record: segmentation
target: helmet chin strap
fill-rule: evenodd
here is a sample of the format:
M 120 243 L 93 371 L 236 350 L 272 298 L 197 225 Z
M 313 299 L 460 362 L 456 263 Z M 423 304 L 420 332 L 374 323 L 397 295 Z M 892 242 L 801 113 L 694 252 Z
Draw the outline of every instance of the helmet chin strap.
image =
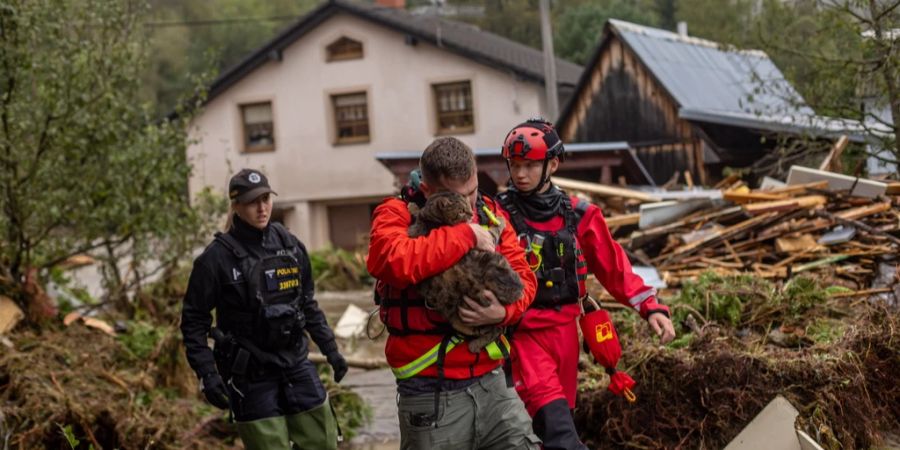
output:
M 541 180 L 535 188 L 526 191 L 516 189 L 524 196 L 530 196 L 540 192 L 545 185 L 550 182 L 550 177 L 547 173 L 549 159 L 545 159 L 543 162 L 541 177 Z M 506 161 L 509 173 L 511 174 L 508 158 Z M 512 177 L 510 177 L 510 183 L 515 186 L 512 180 Z

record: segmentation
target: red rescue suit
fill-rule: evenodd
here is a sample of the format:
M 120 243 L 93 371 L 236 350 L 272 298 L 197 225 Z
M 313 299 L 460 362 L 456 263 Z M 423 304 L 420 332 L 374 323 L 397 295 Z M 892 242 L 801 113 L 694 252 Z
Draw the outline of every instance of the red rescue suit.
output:
M 521 244 L 530 246 L 538 233 L 544 237 L 544 255 L 553 252 L 566 254 L 568 245 L 555 242 L 553 250 L 547 249 L 546 237 L 565 235 L 565 229 L 575 229 L 573 246 L 576 259 L 574 268 L 563 258 L 558 259 L 568 273 L 561 279 L 558 273 L 543 277 L 538 276 L 538 290 L 535 301 L 525 314 L 512 339 L 513 350 L 512 354 L 513 376 L 518 392 L 532 417 L 544 406 L 556 400 L 565 399 L 570 409 L 575 407 L 578 361 L 580 346 L 578 341 L 577 320 L 581 312 L 578 300 L 586 294 L 585 279 L 587 272 L 591 272 L 617 301 L 634 309 L 645 319 L 652 312 L 668 312 L 667 308 L 657 303 L 654 290 L 632 271 L 631 265 L 623 249 L 612 237 L 599 207 L 583 202 L 573 197 L 563 204 L 565 209 L 544 222 L 531 221 L 508 197 L 517 193 L 510 191 L 498 196 L 501 212 L 517 229 Z M 573 278 L 577 279 L 577 294 L 573 297 L 558 299 L 559 291 L 573 293 L 569 286 L 559 289 L 558 280 L 568 285 Z M 557 295 L 545 292 L 554 289 Z M 533 265 L 537 262 L 528 260 Z
M 376 208 L 373 218 L 367 263 L 368 272 L 377 279 L 376 291 L 382 302 L 382 318 L 389 327 L 389 336 L 384 350 L 390 367 L 401 367 L 418 358 L 440 343 L 448 328 L 446 321 L 436 313 L 425 308 L 424 304 L 415 292 L 414 285 L 453 266 L 475 245 L 475 237 L 468 223 L 442 227 L 431 231 L 428 235 L 412 238 L 407 235 L 412 219 L 405 201 L 395 198 L 389 198 Z M 528 266 L 511 225 L 507 223 L 501 234 L 497 249 L 509 262 L 511 266 L 520 276 L 524 285 L 522 298 L 506 307 L 506 316 L 501 325 L 507 326 L 516 323 L 530 304 L 535 292 L 535 278 Z M 460 345 L 447 352 L 444 362 L 444 377 L 448 379 L 468 379 L 482 375 L 500 366 L 502 361 L 491 359 L 485 350 L 477 354 L 471 353 L 465 345 Z M 430 366 L 416 375 L 425 377 L 437 377 L 437 367 Z M 489 209 L 497 210 L 493 200 L 482 198 Z M 472 221 L 478 223 L 479 218 L 477 213 Z

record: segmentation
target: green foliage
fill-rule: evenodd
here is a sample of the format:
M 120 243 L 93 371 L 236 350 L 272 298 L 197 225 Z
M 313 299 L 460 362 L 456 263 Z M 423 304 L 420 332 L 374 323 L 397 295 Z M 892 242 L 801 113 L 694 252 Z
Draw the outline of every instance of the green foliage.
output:
M 753 22 L 754 46 L 767 52 L 808 104 L 820 115 L 858 120 L 866 124 L 866 132 L 873 141 L 889 151 L 886 157 L 897 159 L 900 155 L 895 136 L 900 122 L 900 108 L 883 118 L 882 111 L 891 112 L 891 104 L 900 107 L 900 51 L 890 34 L 900 27 L 900 12 L 895 2 L 849 2 L 850 7 L 845 7 L 844 2 L 823 2 L 812 0 L 785 2 L 778 0 L 766 0 Z M 865 156 L 859 149 L 845 156 L 859 159 Z M 778 90 L 761 81 L 761 87 L 778 94 Z M 855 160 L 848 167 L 855 167 Z
M 63 425 L 58 425 L 66 441 L 69 445 L 71 449 L 76 449 L 80 444 L 80 440 L 75 436 L 73 431 L 71 425 L 61 426 Z
M 693 333 L 683 333 L 667 344 L 667 348 L 677 349 L 688 348 L 693 341 L 695 337 Z
M 838 341 L 843 337 L 845 330 L 845 326 L 841 321 L 830 318 L 818 318 L 806 327 L 806 336 L 813 340 L 814 342 L 825 345 L 831 345 Z
M 191 208 L 184 190 L 190 167 L 184 157 L 190 114 L 183 110 L 178 119 L 155 120 L 151 105 L 141 102 L 138 96 L 149 50 L 141 25 L 148 8 L 140 1 L 77 0 L 65 2 L 49 0 L 15 0 L 4 2 L 0 12 L 0 62 L 4 70 L 0 85 L 0 190 L 5 193 L 0 199 L 0 273 L 15 280 L 30 267 L 49 268 L 72 255 L 97 249 L 106 249 L 106 276 L 110 289 L 139 282 L 148 269 L 139 266 L 129 268 L 130 280 L 118 272 L 120 260 L 126 257 L 135 261 L 154 259 L 162 264 L 184 254 L 210 225 L 204 208 Z
M 812 278 L 800 276 L 790 279 L 784 286 L 782 290 L 783 303 L 787 304 L 789 314 L 796 316 L 800 315 L 816 306 L 825 302 L 829 295 L 827 290 L 821 288 L 819 282 Z
M 706 272 L 693 282 L 686 282 L 674 307 L 673 319 L 674 323 L 682 323 L 691 313 L 699 320 L 712 321 L 722 325 L 734 328 L 743 327 L 756 327 L 764 329 L 774 323 L 787 323 L 802 322 L 809 311 L 824 303 L 827 299 L 830 291 L 817 280 L 801 276 L 789 280 L 784 286 L 779 288 L 767 280 L 750 275 L 730 276 L 722 276 L 712 272 Z
M 656 17 L 632 0 L 609 0 L 602 2 L 587 2 L 561 10 L 556 20 L 554 46 L 557 56 L 579 64 L 586 64 L 598 45 L 604 25 L 608 19 L 613 18 L 650 26 L 654 26 L 656 22 Z
M 676 323 L 682 322 L 693 309 L 701 314 L 704 319 L 735 327 L 740 324 L 744 305 L 754 296 L 770 297 L 774 291 L 773 287 L 765 280 L 747 275 L 724 277 L 712 272 L 706 272 L 699 277 L 697 281 L 685 283 L 676 304 L 688 306 L 692 309 L 682 307 L 675 310 L 674 319 Z
M 341 249 L 333 249 L 329 248 L 309 253 L 315 284 L 317 290 L 336 291 L 363 289 L 372 286 L 374 279 L 368 274 L 363 253 L 359 252 L 351 252 Z
M 753 7 L 757 0 L 678 0 L 675 4 L 677 21 L 687 22 L 689 35 L 701 37 L 721 43 L 734 45 L 740 47 L 748 46 L 752 42 L 751 25 Z
M 318 4 L 320 0 L 151 0 L 151 8 L 147 23 L 148 34 L 152 41 L 152 53 L 149 69 L 144 76 L 144 96 L 155 101 L 159 115 L 169 114 L 177 104 L 179 96 L 193 87 L 189 74 L 205 72 L 210 65 L 218 72 L 235 65 L 251 52 L 272 38 L 283 28 L 291 24 Z
M 146 361 L 157 347 L 159 343 L 167 334 L 167 330 L 165 326 L 160 326 L 141 321 L 133 321 L 128 323 L 127 332 L 120 334 L 117 338 L 120 342 L 130 358 L 139 361 Z

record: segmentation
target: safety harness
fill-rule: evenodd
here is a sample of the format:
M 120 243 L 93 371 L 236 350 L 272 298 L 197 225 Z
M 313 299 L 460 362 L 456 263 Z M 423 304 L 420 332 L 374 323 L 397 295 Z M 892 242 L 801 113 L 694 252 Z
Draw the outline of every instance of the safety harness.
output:
M 538 281 L 538 289 L 531 307 L 540 308 L 556 308 L 563 305 L 576 303 L 581 295 L 581 288 L 587 277 L 587 266 L 582 251 L 576 242 L 578 224 L 591 204 L 580 198 L 574 206 L 567 195 L 562 200 L 563 227 L 555 231 L 538 230 L 528 224 L 526 216 L 508 191 L 497 195 L 497 200 L 508 213 L 522 245 L 525 249 L 527 260 Z

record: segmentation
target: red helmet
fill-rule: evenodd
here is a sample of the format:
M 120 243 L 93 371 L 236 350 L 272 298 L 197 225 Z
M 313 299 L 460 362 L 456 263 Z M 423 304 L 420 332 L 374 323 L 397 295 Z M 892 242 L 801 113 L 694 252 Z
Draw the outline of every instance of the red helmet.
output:
M 516 126 L 510 131 L 506 138 L 501 151 L 502 157 L 506 159 L 515 158 L 522 158 L 530 160 L 543 161 L 549 160 L 555 157 L 562 157 L 564 153 L 563 144 L 551 123 L 541 118 L 533 118 Z

